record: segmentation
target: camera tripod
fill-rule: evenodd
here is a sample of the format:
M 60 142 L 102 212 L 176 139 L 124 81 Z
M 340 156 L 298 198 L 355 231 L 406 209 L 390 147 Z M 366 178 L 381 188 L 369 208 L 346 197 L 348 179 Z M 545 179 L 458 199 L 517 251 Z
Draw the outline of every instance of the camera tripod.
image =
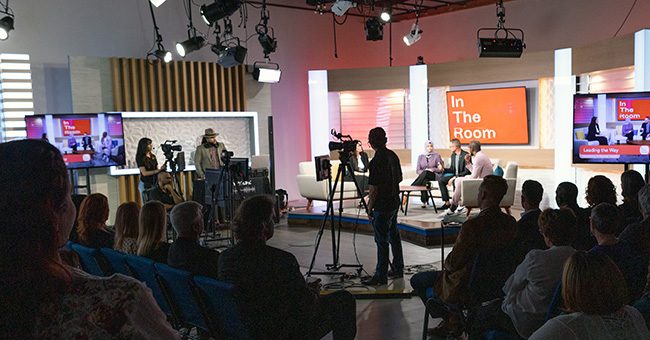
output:
M 235 189 L 240 199 L 244 196 L 243 195 L 239 186 L 239 178 L 233 174 L 230 163 L 230 158 L 222 158 L 223 164 L 217 182 L 210 187 L 211 197 L 211 205 L 208 220 L 208 225 L 211 229 L 213 234 L 210 241 L 216 241 L 229 240 L 231 245 L 234 245 L 234 238 L 231 230 L 230 237 L 216 238 L 216 228 L 215 223 L 218 219 L 217 211 L 218 207 L 219 195 L 223 193 L 223 200 L 225 203 L 224 222 L 227 218 L 230 225 L 234 216 L 234 193 Z
M 327 168 L 328 178 L 329 196 L 327 202 L 327 208 L 319 230 L 316 243 L 307 276 L 316 275 L 344 275 L 345 273 L 340 271 L 341 268 L 357 268 L 357 274 L 360 275 L 363 269 L 363 264 L 341 264 L 339 256 L 340 252 L 340 237 L 342 225 L 343 202 L 345 178 L 346 169 L 351 176 L 357 192 L 366 213 L 368 213 L 368 208 L 364 198 L 364 194 L 360 188 L 354 175 L 354 170 L 349 161 L 350 153 L 341 151 L 339 153 L 341 162 L 336 175 L 333 187 L 331 176 L 331 164 Z M 323 272 L 317 272 L 313 270 L 316 258 L 325 227 L 328 221 L 330 222 L 332 241 L 332 264 L 326 264 L 327 271 Z M 339 180 L 341 181 L 339 201 L 338 230 L 336 230 L 335 221 L 334 203 L 333 203 Z

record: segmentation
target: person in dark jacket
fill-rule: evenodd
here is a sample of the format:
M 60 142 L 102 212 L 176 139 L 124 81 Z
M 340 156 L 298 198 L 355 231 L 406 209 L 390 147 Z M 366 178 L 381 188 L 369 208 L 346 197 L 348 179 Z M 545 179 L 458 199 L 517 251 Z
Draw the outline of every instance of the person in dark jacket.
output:
M 572 245 L 577 250 L 586 251 L 590 249 L 596 244 L 596 239 L 590 234 L 589 219 L 590 210 L 579 207 L 577 202 L 578 190 L 577 186 L 570 182 L 563 182 L 558 185 L 555 194 L 557 205 L 561 208 L 567 208 L 573 211 L 576 217 L 576 238 Z
M 539 230 L 538 220 L 541 213 L 539 208 L 543 195 L 543 188 L 541 184 L 534 180 L 526 180 L 522 186 L 522 191 L 521 200 L 524 211 L 521 216 L 521 218 L 517 223 L 517 240 L 521 253 L 519 254 L 522 260 L 529 251 L 533 249 L 547 249 L 544 239 Z
M 450 148 L 452 152 L 450 158 L 450 162 L 449 167 L 445 168 L 443 174 L 438 181 L 442 199 L 444 203 L 441 209 L 448 209 L 451 205 L 449 191 L 447 187 L 449 183 L 453 184 L 456 179 L 470 174 L 470 171 L 466 167 L 465 156 L 469 153 L 461 149 L 461 142 L 457 139 L 452 139 L 451 142 Z

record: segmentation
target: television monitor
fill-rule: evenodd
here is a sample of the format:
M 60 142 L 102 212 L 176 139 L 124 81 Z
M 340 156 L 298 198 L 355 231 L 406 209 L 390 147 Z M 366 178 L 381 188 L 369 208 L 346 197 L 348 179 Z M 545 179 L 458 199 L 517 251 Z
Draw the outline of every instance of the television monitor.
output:
M 632 92 L 624 93 L 574 94 L 573 125 L 573 163 L 639 164 L 650 163 L 650 92 Z
M 230 159 L 230 168 L 236 181 L 245 181 L 249 180 L 250 175 L 249 174 L 249 162 L 248 158 L 234 158 L 234 157 Z
M 25 116 L 27 139 L 44 139 L 59 149 L 68 168 L 73 169 L 118 166 L 125 164 L 124 132 L 123 131 L 122 117 L 120 113 L 86 113 L 82 114 L 53 114 Z
M 461 143 L 466 144 L 473 140 L 477 140 L 484 144 L 521 145 L 529 144 L 528 119 L 526 92 L 526 87 L 505 88 L 455 91 L 447 91 L 447 104 L 450 139 L 459 139 Z

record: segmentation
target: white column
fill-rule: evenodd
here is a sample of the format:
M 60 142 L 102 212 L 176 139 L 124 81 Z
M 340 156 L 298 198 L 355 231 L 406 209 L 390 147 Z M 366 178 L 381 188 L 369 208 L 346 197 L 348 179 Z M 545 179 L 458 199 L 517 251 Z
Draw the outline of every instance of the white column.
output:
M 564 181 L 575 182 L 575 175 L 572 166 L 573 124 L 573 95 L 575 91 L 574 78 L 572 74 L 572 50 L 569 48 L 563 49 L 555 50 L 555 67 L 554 90 L 554 106 L 555 140 L 555 186 Z
M 311 160 L 316 156 L 329 154 L 328 144 L 330 139 L 329 128 L 329 113 L 328 90 L 327 70 L 318 70 L 316 71 L 308 71 L 309 97 L 310 121 Z
M 410 89 L 409 93 L 410 109 L 410 113 L 411 159 L 411 164 L 416 164 L 419 154 L 418 150 L 422 148 L 426 140 L 429 140 L 428 131 L 428 90 L 427 65 L 416 65 L 409 67 L 409 73 Z
M 634 69 L 635 91 L 650 91 L 650 30 L 646 29 L 635 32 L 634 59 Z M 635 164 L 632 168 L 642 174 L 645 174 L 645 165 Z

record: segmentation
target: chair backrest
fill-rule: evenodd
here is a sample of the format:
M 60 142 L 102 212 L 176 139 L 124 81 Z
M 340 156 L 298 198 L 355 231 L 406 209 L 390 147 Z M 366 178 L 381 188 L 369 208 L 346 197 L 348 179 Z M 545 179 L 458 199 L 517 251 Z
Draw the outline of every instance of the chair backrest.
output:
M 559 314 L 559 308 L 562 301 L 562 287 L 561 282 L 557 284 L 548 307 L 545 317 L 545 322 Z
M 213 335 L 218 334 L 221 338 L 234 339 L 251 339 L 245 326 L 234 297 L 234 285 L 207 277 L 199 276 L 195 276 L 193 280 L 202 296 L 202 299 L 211 318 L 209 320 Z
M 515 270 L 518 264 L 517 257 L 512 255 L 515 253 L 515 242 L 510 245 L 482 251 L 475 257 L 470 276 L 468 287 L 470 294 L 469 305 L 474 306 L 486 301 L 490 301 L 504 296 L 502 288 L 509 277 Z
M 150 195 L 152 191 L 156 189 L 156 186 L 152 187 L 143 191 L 142 193 L 143 199 L 143 204 L 148 202 L 151 200 Z
M 101 254 L 112 269 L 112 273 L 117 273 L 129 276 L 133 276 L 128 267 L 125 260 L 125 254 L 115 250 L 108 248 L 101 248 L 100 251 Z
M 515 179 L 517 178 L 518 170 L 518 163 L 511 161 L 507 163 L 504 173 L 503 177 L 507 179 L 512 178 L 510 179 Z
M 506 178 L 507 188 L 507 189 L 506 193 L 500 202 L 499 206 L 502 207 L 510 207 L 515 204 L 514 203 L 515 196 L 516 190 L 516 178 Z
M 168 294 L 173 313 L 176 315 L 177 319 L 183 323 L 208 331 L 209 329 L 200 309 L 196 298 L 196 294 L 192 294 L 195 289 L 192 280 L 192 276 L 189 272 L 171 267 L 167 265 L 158 263 L 154 265 L 164 287 L 164 291 Z
M 150 259 L 133 255 L 125 255 L 125 261 L 130 271 L 135 278 L 145 283 L 152 291 L 154 298 L 163 312 L 167 315 L 172 315 L 171 309 L 165 298 L 158 281 L 154 261 Z
M 99 252 L 96 248 L 91 248 L 75 243 L 71 244 L 72 250 L 79 255 L 79 257 L 83 270 L 90 274 L 98 276 L 106 276 L 100 265 L 98 261 Z

